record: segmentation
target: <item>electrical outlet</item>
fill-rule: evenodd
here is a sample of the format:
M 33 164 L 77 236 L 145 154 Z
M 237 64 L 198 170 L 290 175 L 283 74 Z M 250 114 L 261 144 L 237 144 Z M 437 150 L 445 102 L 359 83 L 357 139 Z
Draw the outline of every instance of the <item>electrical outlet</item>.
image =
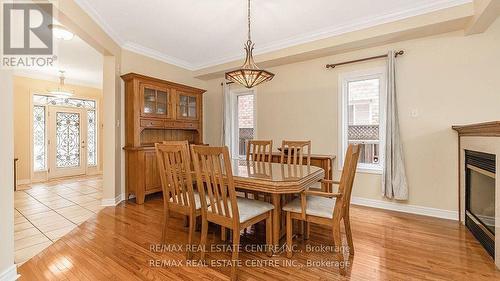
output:
M 412 109 L 410 112 L 410 117 L 415 118 L 417 118 L 419 116 L 419 112 L 418 109 Z

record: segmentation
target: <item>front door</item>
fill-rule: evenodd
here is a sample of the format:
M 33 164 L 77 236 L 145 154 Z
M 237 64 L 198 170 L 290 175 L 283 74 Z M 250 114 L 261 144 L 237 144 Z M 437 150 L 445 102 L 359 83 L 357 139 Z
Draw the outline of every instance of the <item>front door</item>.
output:
M 87 139 L 85 110 L 78 108 L 73 108 L 49 106 L 49 131 L 49 178 L 55 178 L 60 177 L 81 175 L 86 173 L 86 141 Z

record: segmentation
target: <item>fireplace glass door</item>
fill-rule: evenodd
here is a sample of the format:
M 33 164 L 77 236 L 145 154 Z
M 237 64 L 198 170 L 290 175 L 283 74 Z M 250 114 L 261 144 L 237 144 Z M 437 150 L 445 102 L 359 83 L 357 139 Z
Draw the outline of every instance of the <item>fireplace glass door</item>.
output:
M 466 186 L 465 193 L 466 204 L 465 217 L 465 224 L 492 257 L 494 256 L 495 248 L 494 242 L 495 240 L 495 193 L 496 155 L 466 150 L 465 155 Z
M 468 211 L 472 213 L 490 232 L 495 233 L 495 180 L 494 175 L 492 176 L 490 172 L 482 170 L 473 166 L 468 166 L 469 180 L 469 189 Z

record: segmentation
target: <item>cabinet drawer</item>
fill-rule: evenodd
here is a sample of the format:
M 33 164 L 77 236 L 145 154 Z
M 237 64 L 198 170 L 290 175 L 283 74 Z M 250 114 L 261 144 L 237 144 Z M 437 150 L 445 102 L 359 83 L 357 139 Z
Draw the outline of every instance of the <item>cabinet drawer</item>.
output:
M 177 122 L 171 121 L 166 121 L 165 124 L 165 128 L 176 128 Z
M 141 120 L 141 127 L 154 128 L 163 128 L 164 124 L 164 121 L 162 120 L 143 119 L 141 119 Z
M 176 126 L 177 128 L 186 129 L 194 129 L 192 130 L 198 129 L 198 123 L 192 122 L 180 122 L 176 124 L 178 126 Z

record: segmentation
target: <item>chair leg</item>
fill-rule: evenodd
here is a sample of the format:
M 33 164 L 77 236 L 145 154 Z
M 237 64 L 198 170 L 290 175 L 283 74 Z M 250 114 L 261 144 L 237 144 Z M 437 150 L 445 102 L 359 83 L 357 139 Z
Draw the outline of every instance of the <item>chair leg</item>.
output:
M 200 243 L 202 248 L 201 251 L 201 260 L 204 261 L 205 261 L 207 239 L 208 231 L 208 222 L 206 218 L 202 217 L 202 223 L 201 238 Z
M 349 253 L 350 255 L 354 255 L 354 247 L 353 242 L 351 229 L 350 224 L 350 220 L 348 214 L 343 218 L 345 230 L 349 248 Z
M 292 224 L 291 213 L 290 212 L 286 212 L 286 244 L 287 242 L 286 248 L 287 258 L 292 258 L 293 253 L 292 252 L 292 242 L 293 228 Z
M 304 240 L 304 221 L 299 221 L 298 226 L 299 224 L 298 228 L 299 226 L 299 233 L 301 236 L 302 240 Z
M 196 218 L 193 213 L 189 217 L 189 224 L 188 243 L 188 247 L 190 247 L 190 249 L 188 249 L 186 255 L 187 255 L 187 259 L 191 259 L 192 257 L 192 252 L 191 250 L 193 246 L 193 238 L 196 225 Z
M 169 212 L 168 207 L 164 212 L 163 226 L 162 233 L 162 237 L 161 239 L 162 243 L 166 243 L 167 237 L 167 231 L 169 215 Z
M 272 212 L 269 212 L 269 215 L 267 219 L 266 217 L 266 238 L 267 250 L 267 254 L 270 258 L 271 257 L 273 253 L 273 248 L 272 250 L 273 245 L 272 234 Z
M 341 275 L 345 275 L 344 258 L 342 246 L 341 236 L 340 229 L 340 222 L 338 223 L 334 223 L 333 230 L 334 245 L 338 245 L 338 250 L 336 254 L 336 257 L 339 263 L 339 268 Z
M 233 231 L 233 246 L 232 259 L 231 276 L 231 280 L 237 280 L 237 269 L 239 261 L 239 247 L 240 237 L 240 233 L 238 229 L 234 230 Z
M 307 240 L 309 239 L 310 231 L 310 223 L 308 222 L 304 222 L 305 226 L 304 225 L 305 230 L 303 231 L 305 231 L 304 235 L 304 239 Z
M 221 239 L 222 241 L 226 241 L 227 239 L 227 232 L 226 228 L 221 226 Z

